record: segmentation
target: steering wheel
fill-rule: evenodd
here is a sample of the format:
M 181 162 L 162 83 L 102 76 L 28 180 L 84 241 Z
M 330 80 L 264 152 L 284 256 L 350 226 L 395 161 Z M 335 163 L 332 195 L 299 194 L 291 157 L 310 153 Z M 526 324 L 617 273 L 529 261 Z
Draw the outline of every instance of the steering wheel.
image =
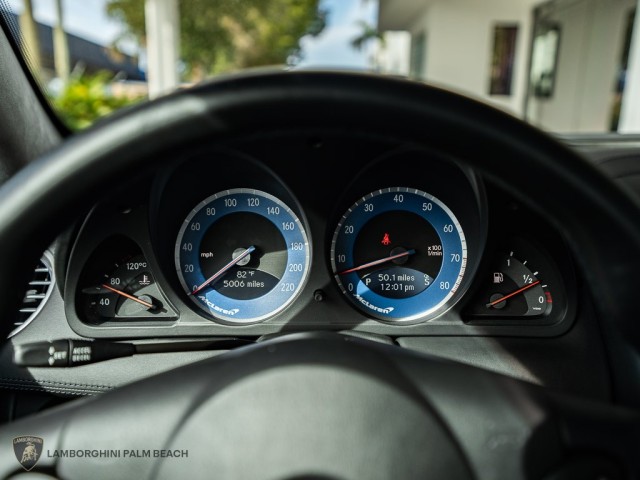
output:
M 17 303 L 19 279 L 26 281 L 25 258 L 36 258 L 58 232 L 80 214 L 81 206 L 95 201 L 95 192 L 131 172 L 153 167 L 157 153 L 199 142 L 223 141 L 261 131 L 332 129 L 393 137 L 402 142 L 434 148 L 478 169 L 548 217 L 565 234 L 596 302 L 613 375 L 615 407 L 552 394 L 540 388 L 469 366 L 446 362 L 396 347 L 329 333 L 295 334 L 249 346 L 132 384 L 94 398 L 71 402 L 38 415 L 3 426 L 0 430 L 2 441 L 29 433 L 46 439 L 46 451 L 76 451 L 71 457 L 42 456 L 36 470 L 64 478 L 158 478 L 195 477 L 293 479 L 409 478 L 488 479 L 563 478 L 637 478 L 640 474 L 637 447 L 640 443 L 640 366 L 636 289 L 632 280 L 640 269 L 640 211 L 638 205 L 586 161 L 536 129 L 490 107 L 444 91 L 403 80 L 355 74 L 290 72 L 246 74 L 183 91 L 133 109 L 67 141 L 59 148 L 23 169 L 0 188 L 0 292 L 0 317 L 7 318 Z M 21 470 L 10 448 L 0 449 L 0 474 L 5 477 Z

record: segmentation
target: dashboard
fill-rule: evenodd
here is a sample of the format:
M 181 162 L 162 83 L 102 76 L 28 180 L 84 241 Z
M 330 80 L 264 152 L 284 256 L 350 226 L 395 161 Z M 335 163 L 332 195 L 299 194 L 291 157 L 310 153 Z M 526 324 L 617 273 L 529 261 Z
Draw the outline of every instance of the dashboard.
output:
M 220 145 L 168 152 L 157 160 L 157 168 L 117 183 L 87 215 L 62 258 L 65 280 L 62 286 L 66 319 L 74 332 L 85 337 L 129 339 L 153 337 L 226 336 L 258 337 L 296 331 L 332 330 L 392 337 L 426 335 L 552 337 L 568 331 L 576 317 L 576 283 L 571 260 L 564 243 L 541 214 L 526 207 L 492 181 L 437 152 L 400 144 L 392 140 L 323 130 L 313 135 L 294 132 L 246 137 Z
M 167 151 L 153 159 L 154 167 L 114 181 L 108 191 L 96 192 L 75 224 L 58 238 L 37 270 L 26 297 L 41 297 L 39 306 L 28 305 L 17 329 L 0 353 L 3 358 L 0 386 L 19 397 L 14 415 L 21 416 L 40 406 L 34 396 L 40 392 L 43 409 L 54 398 L 96 394 L 263 339 L 294 332 L 333 331 L 388 343 L 441 358 L 479 367 L 560 391 L 606 401 L 611 395 L 610 375 L 595 307 L 562 236 L 543 212 L 521 202 L 511 188 L 434 150 L 422 149 L 388 138 L 327 130 L 307 131 L 246 135 L 226 142 Z M 140 354 L 67 368 L 21 367 L 13 362 L 16 349 L 64 339 L 101 341 L 136 345 Z M 189 294 L 203 283 L 251 246 L 271 253 L 270 266 L 255 256 L 242 266 L 240 260 L 200 291 L 206 296 L 220 295 L 227 310 L 261 299 L 286 282 L 295 284 L 289 292 L 279 292 L 263 313 L 241 318 L 214 311 Z M 301 250 L 275 248 L 276 255 L 262 244 L 263 236 L 282 241 L 304 229 L 307 246 Z M 363 288 L 370 277 L 373 292 L 363 291 L 362 299 L 381 298 L 374 306 L 398 308 L 397 318 L 369 308 L 349 291 L 349 284 Z M 588 155 L 594 149 L 577 138 L 566 141 Z M 195 281 L 186 280 L 185 263 L 202 271 Z M 252 271 L 266 286 L 246 286 L 252 279 L 237 278 Z M 378 230 L 369 228 L 381 209 L 388 210 Z M 450 279 L 438 278 L 443 263 L 448 260 Z M 231 221 L 249 213 L 259 222 Z M 292 281 L 285 280 L 284 271 L 290 266 L 296 275 Z M 192 242 L 192 256 L 183 255 L 183 244 Z M 442 255 L 429 255 L 429 247 L 442 246 Z M 271 222 L 269 212 L 284 212 L 291 211 Z M 239 206 L 224 207 L 224 200 L 235 200 Z M 251 207 L 248 198 L 257 198 L 261 205 Z M 339 255 L 352 255 L 341 267 Z M 430 216 L 437 204 L 441 219 Z M 405 303 L 423 295 L 419 305 Z M 200 231 L 189 228 L 201 218 Z M 393 199 L 402 194 L 402 206 Z M 293 222 L 294 231 L 282 226 Z M 364 265 L 355 272 L 340 273 Z M 441 296 L 428 296 L 430 289 Z

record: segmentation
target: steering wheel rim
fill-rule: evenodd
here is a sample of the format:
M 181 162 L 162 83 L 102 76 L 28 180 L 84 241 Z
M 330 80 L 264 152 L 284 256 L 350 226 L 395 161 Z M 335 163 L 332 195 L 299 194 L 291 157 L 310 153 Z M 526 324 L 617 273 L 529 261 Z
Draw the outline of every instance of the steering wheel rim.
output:
M 8 293 L 0 298 L 0 315 L 6 319 L 19 298 L 21 279 L 26 282 L 25 259 L 36 258 L 62 226 L 71 223 L 100 187 L 124 175 L 153 165 L 155 153 L 202 140 L 215 141 L 264 129 L 315 128 L 329 124 L 334 128 L 380 133 L 411 143 L 428 145 L 471 165 L 518 194 L 522 200 L 540 211 L 551 213 L 550 220 L 564 232 L 595 299 L 600 315 L 611 323 L 603 332 L 611 359 L 616 401 L 629 405 L 640 406 L 640 364 L 638 357 L 640 330 L 634 327 L 636 292 L 628 281 L 640 268 L 640 210 L 635 202 L 585 160 L 550 137 L 504 113 L 468 99 L 444 91 L 407 81 L 356 74 L 301 72 L 249 74 L 231 77 L 171 95 L 117 116 L 74 138 L 31 164 L 0 187 L 0 251 L 8 252 L 0 274 L 0 291 Z M 546 185 L 540 196 L 540 184 Z
M 305 333 L 287 335 L 170 371 L 85 401 L 77 401 L 0 428 L 3 439 L 36 434 L 45 441 L 37 469 L 60 478 L 176 478 L 188 474 L 195 478 L 209 478 L 212 471 L 222 478 L 309 479 L 402 479 L 425 478 L 515 480 L 537 478 L 584 478 L 585 473 L 605 478 L 636 478 L 640 471 L 634 446 L 640 442 L 640 416 L 637 412 L 545 394 L 542 388 L 467 365 L 445 361 L 389 345 L 333 333 Z M 0 475 L 4 478 L 21 470 L 10 448 L 0 450 Z

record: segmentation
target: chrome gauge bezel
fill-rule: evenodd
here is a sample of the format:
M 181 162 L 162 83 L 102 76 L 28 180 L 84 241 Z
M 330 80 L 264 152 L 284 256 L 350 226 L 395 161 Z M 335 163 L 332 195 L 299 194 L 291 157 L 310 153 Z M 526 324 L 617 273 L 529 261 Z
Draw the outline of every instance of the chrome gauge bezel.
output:
M 308 279 L 311 262 L 311 245 L 304 224 L 296 214 L 284 201 L 262 190 L 247 188 L 235 188 L 219 192 L 204 199 L 193 208 L 180 227 L 174 248 L 174 262 L 179 282 L 185 293 L 199 313 L 209 316 L 220 323 L 235 325 L 248 325 L 262 322 L 279 314 L 294 302 L 304 288 Z M 183 269 L 183 254 L 182 247 L 184 239 L 188 236 L 188 229 L 194 219 L 199 217 L 206 208 L 219 203 L 222 199 L 245 195 L 259 197 L 282 209 L 277 216 L 278 222 L 284 216 L 296 225 L 294 231 L 283 231 L 277 224 L 275 219 L 261 214 L 262 206 L 259 211 L 239 203 L 237 207 L 230 207 L 220 215 L 216 215 L 208 224 L 202 226 L 203 233 L 222 217 L 239 212 L 251 212 L 260 214 L 272 222 L 284 237 L 287 248 L 287 267 L 284 274 L 270 291 L 264 295 L 248 301 L 235 300 L 246 303 L 246 311 L 253 312 L 244 317 L 236 316 L 240 311 L 236 308 L 225 308 L 221 300 L 234 301 L 210 289 L 206 289 L 203 294 L 193 295 L 191 283 L 186 281 Z M 290 271 L 288 267 L 292 261 L 296 264 L 302 263 L 303 267 L 302 271 Z M 280 292 L 280 287 L 295 283 L 295 289 Z M 302 250 L 293 250 L 291 242 L 302 243 Z M 199 246 L 195 246 L 194 250 L 199 251 Z
M 460 295 L 456 295 L 465 277 L 468 257 L 468 251 L 465 233 L 459 220 L 450 208 L 438 198 L 422 190 L 408 187 L 389 187 L 371 192 L 362 197 L 349 207 L 339 220 L 331 241 L 330 254 L 330 262 L 334 278 L 338 286 L 348 301 L 363 313 L 385 323 L 394 324 L 411 324 L 425 322 L 443 313 L 455 304 Z M 372 205 L 371 200 L 384 195 L 406 195 L 414 200 L 419 197 L 432 205 L 433 210 L 414 212 L 402 205 L 387 205 L 378 214 L 392 212 L 396 210 L 416 213 L 435 229 L 438 234 L 443 251 L 442 267 L 430 286 L 414 297 L 391 300 L 368 289 L 355 273 L 349 273 L 345 277 L 338 273 L 345 265 L 337 260 L 337 246 L 345 242 L 340 240 L 346 235 L 345 228 L 354 215 L 365 215 L 367 205 Z M 437 299 L 434 304 L 423 310 L 416 311 L 417 306 L 435 295 Z M 359 231 L 369 220 L 356 219 L 358 224 L 351 243 L 351 250 Z M 438 298 L 438 284 L 445 280 L 449 286 L 442 297 Z M 454 265 L 449 265 L 446 260 L 450 254 L 459 255 L 459 261 Z M 451 237 L 442 233 L 444 225 L 453 227 L 451 234 L 458 234 Z M 353 261 L 353 251 L 345 251 L 347 264 Z M 394 316 L 395 312 L 409 311 L 413 313 Z M 385 302 L 394 307 L 380 308 L 381 302 Z M 349 250 L 349 240 L 346 245 L 341 248 Z M 352 282 L 342 280 L 349 277 Z M 369 296 L 377 302 L 370 302 Z M 352 286 L 351 291 L 345 284 Z M 442 223 L 443 219 L 451 223 Z M 376 217 L 372 214 L 370 220 Z

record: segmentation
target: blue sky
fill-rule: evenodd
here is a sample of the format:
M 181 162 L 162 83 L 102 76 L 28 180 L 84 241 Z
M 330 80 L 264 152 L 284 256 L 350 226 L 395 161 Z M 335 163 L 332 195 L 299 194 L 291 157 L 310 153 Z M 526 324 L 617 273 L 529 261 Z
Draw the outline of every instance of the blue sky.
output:
M 350 67 L 355 68 L 363 68 L 367 66 L 367 60 L 365 52 L 359 52 L 352 48 L 350 44 L 352 39 L 358 35 L 360 31 L 357 22 L 362 19 L 370 23 L 376 23 L 377 1 L 351 0 L 326 0 L 322 2 L 323 8 L 329 9 L 329 25 L 319 37 L 303 39 L 302 43 L 304 54 L 304 59 L 300 66 Z
M 359 32 L 357 21 L 364 20 L 375 24 L 378 3 L 374 0 L 323 0 L 322 6 L 330 11 L 328 25 L 324 32 L 316 38 L 305 38 L 302 42 L 304 58 L 300 66 L 309 67 L 338 67 L 365 68 L 367 64 L 367 54 L 352 49 L 350 42 Z M 113 42 L 121 33 L 121 26 L 107 17 L 104 12 L 104 0 L 64 0 L 65 27 L 68 32 L 105 45 Z M 33 0 L 36 20 L 51 25 L 55 19 L 52 0 Z M 22 11 L 23 0 L 7 0 L 17 14 Z

